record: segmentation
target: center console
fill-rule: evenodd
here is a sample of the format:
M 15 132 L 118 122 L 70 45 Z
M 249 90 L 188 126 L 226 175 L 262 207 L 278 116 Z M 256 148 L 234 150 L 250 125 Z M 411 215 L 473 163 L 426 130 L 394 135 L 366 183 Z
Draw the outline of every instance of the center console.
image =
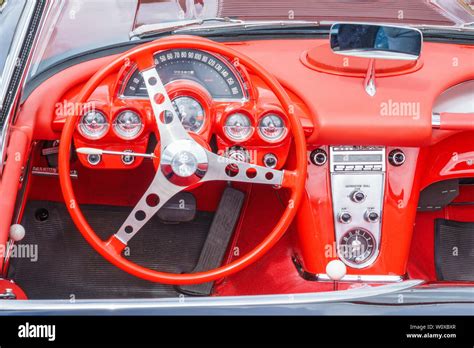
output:
M 385 146 L 337 145 L 308 147 L 308 173 L 306 185 L 306 194 L 298 211 L 296 221 L 298 244 L 294 254 L 295 265 L 306 279 L 327 280 L 326 267 L 333 260 L 339 259 L 347 266 L 347 273 L 342 280 L 398 281 L 406 275 L 406 267 L 409 254 L 420 189 L 420 178 L 429 159 L 427 152 L 422 152 L 417 148 Z
M 329 158 L 331 189 L 335 232 L 336 249 L 341 260 L 347 265 L 353 268 L 365 268 L 375 261 L 379 253 L 381 243 L 383 199 L 386 172 L 385 147 L 343 146 L 334 146 L 329 149 Z

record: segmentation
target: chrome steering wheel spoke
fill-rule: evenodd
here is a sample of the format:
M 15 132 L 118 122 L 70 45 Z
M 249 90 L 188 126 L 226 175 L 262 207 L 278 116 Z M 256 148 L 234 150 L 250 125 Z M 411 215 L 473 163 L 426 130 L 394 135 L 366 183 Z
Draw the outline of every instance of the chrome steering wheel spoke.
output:
M 157 172 L 150 186 L 134 208 L 123 224 L 115 235 L 124 245 L 128 244 L 129 240 L 135 236 L 139 231 L 161 208 L 170 199 L 184 188 L 169 183 L 160 170 Z
M 187 187 L 187 181 L 185 180 L 177 185 L 173 183 L 173 169 L 180 171 L 183 176 L 189 175 L 189 166 L 186 165 L 186 155 L 193 152 L 195 147 L 201 148 L 190 136 L 182 125 L 155 67 L 141 71 L 145 83 L 160 136 L 160 144 L 162 160 L 151 184 L 118 231 L 114 236 L 124 244 L 126 245 L 169 199 Z M 176 148 L 184 148 L 185 153 L 176 153 Z M 199 160 L 202 160 L 202 156 L 199 156 Z
M 279 186 L 283 185 L 284 171 L 276 170 L 261 166 L 235 160 L 215 154 L 206 150 L 208 158 L 208 171 L 201 181 L 228 181 L 261 184 L 266 184 Z
M 178 140 L 193 140 L 183 126 L 177 113 L 158 74 L 155 67 L 141 71 L 141 74 L 145 83 L 160 135 L 161 151 L 170 144 Z

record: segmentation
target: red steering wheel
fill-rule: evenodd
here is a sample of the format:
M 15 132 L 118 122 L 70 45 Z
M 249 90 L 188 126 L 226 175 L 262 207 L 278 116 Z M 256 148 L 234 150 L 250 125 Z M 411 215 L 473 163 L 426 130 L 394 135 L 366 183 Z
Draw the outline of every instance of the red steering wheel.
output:
M 59 173 L 62 192 L 69 212 L 76 226 L 90 245 L 112 264 L 133 275 L 150 281 L 178 285 L 203 283 L 216 280 L 242 270 L 263 256 L 282 236 L 288 228 L 295 215 L 303 194 L 307 165 L 305 136 L 299 120 L 293 112 L 292 101 L 277 80 L 260 65 L 246 56 L 224 45 L 200 38 L 183 36 L 162 39 L 142 45 L 125 53 L 97 72 L 83 87 L 78 98 L 78 103 L 85 103 L 104 78 L 117 71 L 125 64 L 135 63 L 144 79 L 160 136 L 160 163 L 151 184 L 117 233 L 105 241 L 100 239 L 85 219 L 76 200 L 70 177 L 70 156 L 71 142 L 79 117 L 68 117 L 62 132 L 59 151 Z M 264 81 L 277 97 L 289 117 L 296 153 L 296 169 L 279 171 L 222 157 L 210 152 L 195 141 L 182 126 L 164 86 L 155 68 L 153 56 L 158 51 L 178 48 L 189 48 L 202 50 L 236 59 Z M 203 272 L 186 274 L 165 273 L 143 267 L 128 260 L 121 255 L 128 242 L 153 215 L 175 194 L 197 183 L 219 180 L 277 185 L 291 189 L 290 201 L 277 224 L 269 235 L 249 253 L 224 266 Z M 238 168 L 238 175 L 229 176 L 226 167 L 230 164 Z

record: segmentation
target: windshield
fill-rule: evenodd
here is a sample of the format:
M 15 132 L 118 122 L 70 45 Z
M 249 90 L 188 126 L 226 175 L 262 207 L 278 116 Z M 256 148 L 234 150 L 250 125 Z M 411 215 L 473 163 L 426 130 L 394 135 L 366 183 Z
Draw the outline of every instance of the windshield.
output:
M 14 1 L 0 0 L 0 90 L 5 78 L 6 65 L 7 61 L 10 56 L 13 41 L 18 24 L 25 5 L 26 0 L 18 0 Z
M 228 17 L 248 21 L 325 21 L 329 22 L 342 21 L 382 22 L 402 24 L 440 26 L 446 27 L 461 26 L 474 21 L 474 5 L 472 0 L 399 0 L 395 1 L 379 0 L 368 1 L 352 0 L 180 0 L 59 0 L 54 3 L 39 41 L 41 45 L 37 50 L 30 76 L 34 76 L 49 66 L 60 60 L 84 51 L 108 45 L 129 41 L 131 31 L 144 25 L 220 17 Z

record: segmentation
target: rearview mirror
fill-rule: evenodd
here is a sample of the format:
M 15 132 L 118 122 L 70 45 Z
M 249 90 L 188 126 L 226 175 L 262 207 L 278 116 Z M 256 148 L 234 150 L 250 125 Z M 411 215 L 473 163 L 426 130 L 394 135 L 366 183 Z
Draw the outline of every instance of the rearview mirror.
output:
M 331 48 L 334 53 L 344 55 L 368 58 L 404 60 L 417 60 L 420 55 L 422 43 L 422 34 L 420 30 L 414 28 L 394 26 L 365 24 L 343 23 L 337 23 L 332 25 L 330 32 L 330 40 Z

